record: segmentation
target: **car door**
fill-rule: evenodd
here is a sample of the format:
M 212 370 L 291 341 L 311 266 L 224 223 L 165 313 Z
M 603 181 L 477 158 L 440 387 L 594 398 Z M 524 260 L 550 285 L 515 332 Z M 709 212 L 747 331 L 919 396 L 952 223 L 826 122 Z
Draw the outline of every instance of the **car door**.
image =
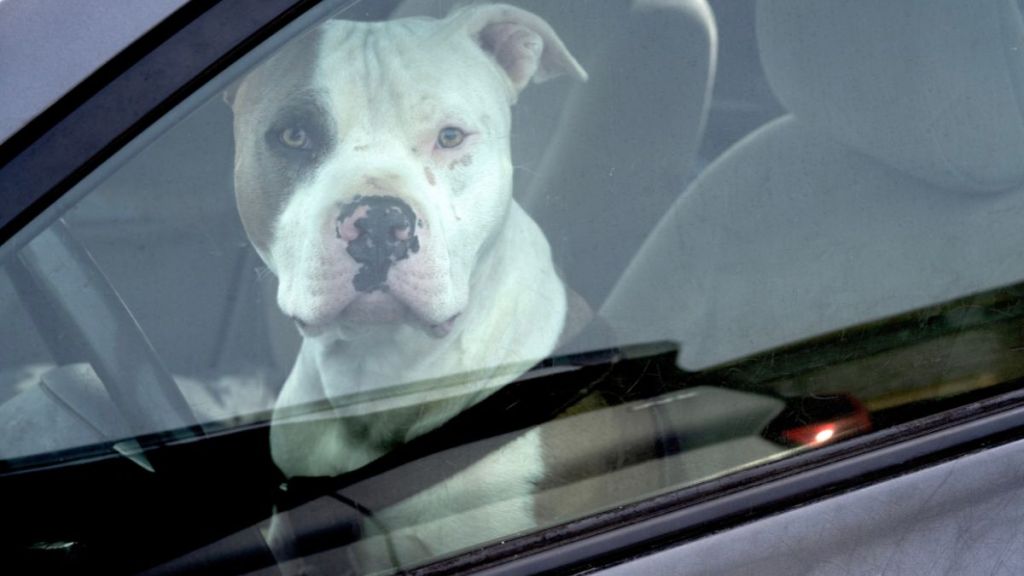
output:
M 396 2 L 221 2 L 183 5 L 0 146 L 0 311 L 0 473 L 7 517 L 20 530 L 1 545 L 10 565 L 29 570 L 170 573 L 608 573 L 1015 573 L 1021 557 L 1016 527 L 1021 419 L 1021 281 L 1014 248 L 1012 165 L 992 156 L 981 93 L 1008 107 L 1007 83 L 982 84 L 995 73 L 950 82 L 947 69 L 921 64 L 930 47 L 946 46 L 965 75 L 1004 47 L 997 2 L 981 7 L 872 3 L 854 7 L 775 3 L 562 3 L 531 6 L 578 44 L 592 83 L 542 85 L 516 109 L 518 126 L 536 143 L 519 196 L 551 240 L 554 256 L 595 317 L 578 338 L 434 431 L 408 440 L 370 464 L 335 475 L 289 478 L 277 467 L 269 448 L 277 399 L 300 344 L 294 325 L 276 309 L 276 278 L 247 240 L 234 202 L 232 120 L 222 94 L 245 73 L 327 19 L 378 20 L 437 7 Z M 299 420 L 384 419 L 467 393 L 472 377 L 452 383 L 407 382 L 379 394 L 322 398 L 296 407 Z M 909 112 L 927 104 L 943 110 L 955 103 L 976 103 L 944 130 L 963 130 L 963 150 L 937 143 L 934 154 L 966 159 L 956 170 L 941 171 L 896 137 L 933 136 Z M 936 82 L 912 98 L 852 98 L 843 93 L 883 86 L 901 73 Z M 519 492 L 525 439 L 537 439 L 543 465 Z M 401 506 L 418 498 L 442 503 L 427 513 L 407 514 Z M 950 197 L 950 180 L 994 194 Z M 676 57 L 681 30 L 689 44 L 685 61 Z M 524 521 L 507 521 L 519 508 L 531 511 Z M 904 107 L 881 115 L 883 103 Z

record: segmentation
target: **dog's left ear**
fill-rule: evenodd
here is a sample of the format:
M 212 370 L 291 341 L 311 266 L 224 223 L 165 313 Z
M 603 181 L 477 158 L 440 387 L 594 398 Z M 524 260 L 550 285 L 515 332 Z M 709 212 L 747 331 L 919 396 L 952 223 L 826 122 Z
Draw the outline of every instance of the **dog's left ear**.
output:
M 586 81 L 587 74 L 546 21 L 529 12 L 509 5 L 491 5 L 471 6 L 458 15 L 459 19 L 465 22 L 466 30 L 481 48 L 492 57 L 507 74 L 517 95 L 532 80 L 539 83 L 567 73 L 580 81 Z
M 241 84 L 245 77 L 244 76 L 233 81 L 222 93 L 222 99 L 227 105 L 233 109 L 236 95 Z

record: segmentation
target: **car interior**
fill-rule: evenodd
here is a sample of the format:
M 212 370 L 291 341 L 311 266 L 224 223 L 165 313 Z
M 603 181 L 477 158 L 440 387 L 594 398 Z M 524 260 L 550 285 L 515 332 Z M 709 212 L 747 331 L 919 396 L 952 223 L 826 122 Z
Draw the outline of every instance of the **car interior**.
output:
M 491 403 L 503 407 L 532 384 L 573 391 L 556 409 L 485 425 L 488 412 L 471 410 L 458 424 L 480 430 L 457 439 L 449 429 L 359 473 L 278 493 L 282 480 L 265 452 L 268 413 L 297 353 L 300 335 L 276 307 L 276 281 L 245 238 L 233 196 L 231 111 L 218 97 L 190 111 L 63 214 L 60 223 L 15 255 L 4 254 L 0 277 L 0 474 L 25 494 L 60 494 L 47 506 L 68 516 L 65 526 L 46 523 L 29 498 L 12 512 L 26 524 L 24 535 L 3 545 L 14 554 L 57 566 L 104 565 L 161 575 L 203 569 L 250 573 L 309 560 L 386 572 L 439 560 L 435 552 L 396 559 L 392 545 L 408 528 L 386 526 L 371 513 L 409 494 L 409 479 L 453 475 L 527 426 L 539 426 L 560 457 L 534 495 L 536 525 L 500 527 L 443 555 L 591 515 L 1018 387 L 1024 372 L 1022 319 L 1021 198 L 1024 74 L 1005 40 L 1024 38 L 1024 22 L 1011 4 L 792 1 L 664 0 L 561 2 L 513 0 L 551 23 L 591 77 L 585 85 L 555 80 L 526 90 L 512 111 L 516 198 L 545 231 L 560 273 L 609 329 L 585 333 L 557 359 L 532 371 Z M 158 398 L 136 398 L 137 406 L 185 406 L 154 421 L 133 422 L 114 390 L 132 396 L 132 375 L 160 382 Z M 273 550 L 261 536 L 274 507 L 288 513 L 293 547 Z M 406 0 L 394 3 L 393 17 L 445 15 L 457 0 Z M 154 517 L 174 528 L 204 524 L 174 542 L 151 542 L 133 526 L 152 526 Z M 89 518 L 105 512 L 120 519 L 121 529 L 90 541 Z M 65 485 L 91 485 L 93 476 L 114 479 L 87 502 Z M 452 513 L 453 517 L 492 514 L 502 495 Z M 90 329 L 106 322 L 120 327 L 92 347 Z M 70 552 L 46 547 L 52 542 L 88 542 Z M 197 518 L 213 508 L 221 519 Z M 155 503 L 147 494 L 175 495 Z M 106 287 L 94 295 L 85 282 Z
M 866 5 L 764 3 L 758 5 L 757 36 L 766 78 L 788 112 L 726 151 L 682 194 L 648 240 L 605 309 L 624 333 L 682 341 L 682 365 L 699 369 L 786 343 L 1017 282 L 1023 277 L 1016 251 L 1021 198 L 1011 193 L 1022 172 L 1015 158 L 1024 136 L 1018 121 L 1014 63 L 1005 59 L 998 25 L 1009 26 L 996 10 L 962 6 L 940 11 L 924 4 L 879 3 Z M 654 277 L 679 288 L 661 292 Z

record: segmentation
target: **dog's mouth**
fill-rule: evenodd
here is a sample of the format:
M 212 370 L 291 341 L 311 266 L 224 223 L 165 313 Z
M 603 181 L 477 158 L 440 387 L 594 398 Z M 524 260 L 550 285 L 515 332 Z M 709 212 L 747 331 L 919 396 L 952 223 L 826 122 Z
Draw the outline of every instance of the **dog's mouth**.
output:
M 399 196 L 357 196 L 342 205 L 328 207 L 328 213 L 338 210 L 328 223 L 325 218 L 320 227 L 311 229 L 314 249 L 289 258 L 287 266 L 277 272 L 281 280 L 278 293 L 279 308 L 293 318 L 304 337 L 332 336 L 347 340 L 389 336 L 388 331 L 404 326 L 416 327 L 439 339 L 448 336 L 465 304 L 452 280 L 449 256 L 443 240 L 435 236 L 435 229 L 421 212 Z
M 450 333 L 459 315 L 458 313 L 440 323 L 430 321 L 419 316 L 408 306 L 396 297 L 384 290 L 358 295 L 334 318 L 326 322 L 315 324 L 306 322 L 294 317 L 295 324 L 305 337 L 316 337 L 329 332 L 333 329 L 359 327 L 364 328 L 396 326 L 403 323 L 418 326 L 430 335 L 437 338 L 444 338 Z

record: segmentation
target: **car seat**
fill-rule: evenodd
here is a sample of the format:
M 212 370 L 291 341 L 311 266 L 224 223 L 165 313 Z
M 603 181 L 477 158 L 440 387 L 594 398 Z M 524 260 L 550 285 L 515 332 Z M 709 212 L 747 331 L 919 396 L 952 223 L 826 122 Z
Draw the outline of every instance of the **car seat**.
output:
M 799 340 L 1015 282 L 1023 278 L 1024 209 L 1024 22 L 1018 2 L 779 0 L 762 0 L 758 6 L 757 30 L 762 63 L 774 92 L 789 113 L 757 130 L 718 158 L 679 198 L 651 234 L 601 310 L 625 343 L 671 339 L 681 344 L 680 366 L 697 370 Z

